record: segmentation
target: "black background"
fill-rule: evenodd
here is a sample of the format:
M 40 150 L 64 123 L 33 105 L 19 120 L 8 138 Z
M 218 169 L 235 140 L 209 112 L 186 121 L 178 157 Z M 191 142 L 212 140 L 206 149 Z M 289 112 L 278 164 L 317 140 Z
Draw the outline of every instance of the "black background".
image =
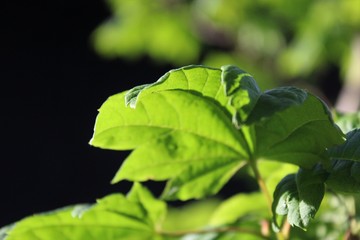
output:
M 90 33 L 111 14 L 102 0 L 90 1 L 10 1 L 2 7 L 0 58 L 1 100 L 1 128 L 0 227 L 31 214 L 81 202 L 90 202 L 109 193 L 117 191 L 127 192 L 131 183 L 125 182 L 111 186 L 110 181 L 127 153 L 108 151 L 94 148 L 88 145 L 92 133 L 97 110 L 108 96 L 146 82 L 153 82 L 172 67 L 155 65 L 145 58 L 135 62 L 126 62 L 118 60 L 103 60 L 91 48 Z

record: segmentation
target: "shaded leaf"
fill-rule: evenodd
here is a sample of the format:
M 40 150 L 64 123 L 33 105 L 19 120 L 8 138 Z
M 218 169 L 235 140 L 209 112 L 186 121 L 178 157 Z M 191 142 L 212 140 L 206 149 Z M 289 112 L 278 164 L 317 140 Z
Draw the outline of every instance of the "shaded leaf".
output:
M 300 166 L 310 168 L 316 163 L 324 159 L 324 152 L 326 148 L 343 142 L 343 135 L 339 128 L 334 124 L 330 113 L 326 105 L 319 99 L 303 90 L 293 87 L 282 87 L 263 92 L 260 91 L 254 79 L 247 73 L 234 66 L 223 66 L 222 80 L 225 85 L 226 94 L 230 97 L 230 104 L 235 110 L 233 117 L 235 125 L 243 131 L 251 150 L 254 150 L 254 159 L 264 158 L 264 159 L 287 162 Z M 243 128 L 239 127 L 245 124 L 253 126 L 245 132 Z
M 275 226 L 275 230 L 278 230 L 280 225 L 277 219 L 277 215 L 287 215 L 287 219 L 290 225 L 300 227 L 298 228 L 306 229 L 311 219 L 313 219 L 320 206 L 322 200 L 324 196 L 325 190 L 324 182 L 327 176 L 326 172 L 318 166 L 313 169 L 309 170 L 300 169 L 296 175 L 294 174 L 287 175 L 278 185 L 274 193 L 274 201 L 272 207 L 273 215 L 273 222 Z
M 333 147 L 328 150 L 328 154 L 331 159 L 342 160 L 360 161 L 360 129 L 354 129 L 346 134 L 346 140 L 343 144 Z
M 344 143 L 344 136 L 340 129 L 333 123 L 331 115 L 326 105 L 319 99 L 311 94 L 307 93 L 307 97 L 301 105 L 295 105 L 287 108 L 255 123 L 256 138 L 257 148 L 255 154 L 256 158 L 261 158 L 278 161 L 291 163 L 306 168 L 312 168 L 317 162 L 322 162 L 327 160 L 325 153 L 326 148 L 339 144 Z
M 360 193 L 360 162 L 358 162 L 347 160 L 333 160 L 332 165 L 329 176 L 326 182 L 327 186 L 331 189 L 338 192 L 347 193 Z
M 347 138 L 346 142 L 341 145 L 336 146 L 329 149 L 328 152 L 329 157 L 332 159 L 330 168 L 327 169 L 330 173 L 326 183 L 328 187 L 336 191 L 350 193 L 360 193 L 360 129 L 356 129 L 347 133 Z
M 248 73 L 234 66 L 228 65 L 222 67 L 222 73 L 221 77 L 225 88 L 226 95 L 230 97 L 230 105 L 235 109 L 235 113 L 233 117 L 233 121 L 236 126 L 240 127 L 240 125 L 246 121 L 254 108 L 257 102 L 261 95 L 261 91 L 257 85 L 255 79 Z

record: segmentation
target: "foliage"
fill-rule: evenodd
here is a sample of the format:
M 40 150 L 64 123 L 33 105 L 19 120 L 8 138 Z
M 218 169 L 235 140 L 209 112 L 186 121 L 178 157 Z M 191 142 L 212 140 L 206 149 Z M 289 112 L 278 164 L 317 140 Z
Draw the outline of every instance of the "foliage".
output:
M 138 0 L 106 0 L 112 14 L 110 18 L 99 26 L 94 32 L 93 39 L 95 48 L 102 56 L 127 58 L 133 59 L 142 55 L 146 55 L 160 62 L 170 63 L 177 66 L 197 62 L 201 62 L 207 65 L 216 66 L 227 64 L 237 64 L 245 67 L 261 80 L 261 85 L 269 86 L 269 79 L 274 81 L 292 79 L 313 80 L 314 73 L 319 72 L 330 65 L 338 67 L 344 75 L 347 70 L 351 56 L 351 43 L 360 26 L 360 6 L 358 0 L 333 0 L 329 1 L 319 0 L 288 1 L 284 0 L 253 1 L 249 0 L 236 1 L 232 0 L 222 1 L 192 0 L 188 1 L 176 0 L 148 1 Z
M 99 200 L 93 205 L 81 205 L 26 218 L 0 230 L 0 240 L 92 239 L 236 239 L 336 239 L 347 234 L 355 237 L 358 226 L 356 219 L 357 194 L 360 190 L 359 166 L 360 156 L 360 130 L 347 124 L 349 130 L 346 134 L 334 123 L 331 112 L 321 99 L 305 90 L 292 87 L 281 87 L 261 92 L 253 76 L 234 66 L 224 66 L 220 69 L 201 66 L 188 66 L 170 71 L 153 84 L 142 85 L 110 97 L 101 107 L 95 125 L 94 135 L 89 144 L 96 147 L 114 150 L 133 150 L 125 160 L 113 179 L 113 184 L 123 180 L 134 181 L 134 186 L 127 195 L 114 194 Z M 203 199 L 216 194 L 232 179 L 245 170 L 250 171 L 248 175 L 257 181 L 260 190 L 249 193 L 239 192 L 225 201 L 204 203 L 203 207 L 184 207 L 182 216 L 165 201 Z M 150 181 L 166 181 L 166 185 L 159 199 L 139 182 Z M 333 213 L 340 210 L 346 221 L 339 223 Z M 191 230 L 177 221 L 187 221 L 194 224 Z M 206 218 L 193 218 L 194 210 L 199 215 L 206 213 Z M 353 209 L 341 203 L 351 201 Z M 340 199 L 336 205 L 330 203 L 334 198 Z M 345 200 L 341 193 L 347 193 L 350 200 Z M 308 230 L 306 234 L 296 228 Z M 352 119 L 350 123 L 358 124 Z

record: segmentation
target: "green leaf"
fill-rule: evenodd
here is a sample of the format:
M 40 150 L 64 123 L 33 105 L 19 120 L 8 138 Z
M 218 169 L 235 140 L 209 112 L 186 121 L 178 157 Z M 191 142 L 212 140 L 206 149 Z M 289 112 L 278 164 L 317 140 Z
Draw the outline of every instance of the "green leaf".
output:
M 254 215 L 259 218 L 263 217 L 267 217 L 267 205 L 263 195 L 260 193 L 252 193 L 248 194 L 242 193 L 231 197 L 223 202 L 221 204 L 218 208 L 216 208 L 211 217 L 209 222 L 212 226 L 232 224 L 236 222 L 239 219 L 247 216 L 248 215 Z
M 101 108 L 96 122 L 94 135 L 91 141 L 92 145 L 104 148 L 122 150 L 135 148 L 114 178 L 113 183 L 125 179 L 134 181 L 157 180 L 170 179 L 163 195 L 166 199 L 182 199 L 197 198 L 216 193 L 240 167 L 244 166 L 244 160 L 249 159 L 247 147 L 244 138 L 231 124 L 230 115 L 226 108 L 227 100 L 220 79 L 221 70 L 202 67 L 190 66 L 169 72 L 153 84 L 136 87 L 128 92 L 113 96 L 107 100 Z
M 325 153 L 326 148 L 339 144 L 344 142 L 343 132 L 333 123 L 330 112 L 325 104 L 319 99 L 311 94 L 307 93 L 307 97 L 303 103 L 299 105 L 296 104 L 281 111 L 275 113 L 271 116 L 263 119 L 255 123 L 256 141 L 257 148 L 255 152 L 256 159 L 265 159 L 291 163 L 306 168 L 312 168 L 317 162 L 322 162 L 327 160 Z M 289 94 L 286 91 L 285 95 Z
M 262 93 L 251 76 L 238 68 L 231 66 L 224 67 L 220 70 L 198 66 L 189 66 L 168 72 L 155 83 L 136 87 L 126 93 L 122 93 L 109 98 L 100 109 L 96 122 L 94 135 L 90 143 L 95 146 L 108 149 L 123 150 L 134 149 L 122 165 L 114 178 L 113 183 L 123 180 L 139 181 L 154 180 L 169 180 L 162 196 L 167 199 L 182 199 L 198 198 L 217 193 L 226 182 L 242 167 L 249 161 L 262 159 L 285 162 L 308 168 L 325 159 L 324 152 L 326 148 L 343 142 L 342 132 L 334 125 L 326 105 L 319 99 L 304 91 L 292 87 L 275 89 Z
M 198 230 L 203 228 L 208 225 L 211 216 L 214 209 L 221 203 L 220 200 L 212 198 L 208 198 L 202 200 L 190 202 L 182 206 L 169 207 L 167 216 L 162 227 L 164 231 L 176 232 L 177 231 L 189 231 L 189 232 Z
M 235 108 L 235 113 L 233 117 L 233 121 L 236 126 L 240 127 L 240 125 L 246 121 L 261 95 L 261 92 L 255 81 L 250 74 L 234 66 L 228 65 L 222 67 L 222 74 L 221 78 L 225 88 L 226 95 L 230 97 L 230 105 Z
M 351 161 L 347 160 L 334 160 L 331 168 L 329 176 L 326 182 L 327 186 L 331 189 L 337 192 L 348 193 L 360 193 L 360 162 Z
M 306 229 L 311 219 L 313 219 L 319 208 L 325 192 L 325 186 L 324 184 L 327 174 L 323 169 L 317 166 L 310 170 L 300 169 L 297 174 L 290 174 L 281 180 L 274 192 L 274 199 L 272 207 L 273 215 L 273 221 L 275 229 L 279 230 L 279 223 L 277 219 L 277 215 L 287 215 L 287 219 L 290 225 L 300 227 L 298 228 Z
M 360 129 L 354 129 L 346 134 L 346 140 L 343 144 L 333 147 L 328 150 L 328 154 L 331 159 L 342 160 L 360 161 Z
M 135 181 L 171 179 L 163 196 L 170 198 L 176 197 L 181 199 L 196 198 L 211 194 L 216 193 L 237 170 L 244 165 L 244 161 L 248 159 L 246 151 L 243 147 L 244 141 L 219 106 L 193 93 L 179 90 L 155 92 L 142 97 L 136 108 L 132 110 L 133 115 L 138 115 L 139 122 L 143 120 L 139 107 L 144 106 L 148 115 L 149 127 L 143 131 L 143 135 L 152 130 L 152 125 L 157 125 L 164 129 L 167 128 L 168 132 L 136 148 L 125 161 L 112 182 L 116 182 L 125 179 Z M 195 118 L 191 117 L 194 112 L 202 112 Z M 166 114 L 167 118 L 158 118 L 161 113 Z M 132 124 L 138 125 L 134 116 Z M 163 104 L 159 104 L 159 98 L 163 100 Z M 122 118 L 126 119 L 127 115 Z
M 142 209 L 146 212 L 146 217 L 149 219 L 151 224 L 155 226 L 163 221 L 165 217 L 167 207 L 165 202 L 159 200 L 154 198 L 150 191 L 149 191 L 140 184 L 139 183 L 135 183 L 133 187 L 129 193 L 128 192 L 127 199 L 130 201 L 135 202 L 139 204 L 141 204 Z
M 335 121 L 338 126 L 342 129 L 342 131 L 346 133 L 351 131 L 355 129 L 360 127 L 360 112 L 352 113 L 337 113 L 339 112 L 335 113 Z
M 303 90 L 293 87 L 282 87 L 263 92 L 260 91 L 254 79 L 247 73 L 234 66 L 223 66 L 222 80 L 225 85 L 226 94 L 231 98 L 230 104 L 235 110 L 233 117 L 234 124 L 243 131 L 245 136 L 250 135 L 246 138 L 251 150 L 254 150 L 254 159 L 265 159 L 292 163 L 304 167 L 310 168 L 316 163 L 324 159 L 323 154 L 326 148 L 343 142 L 343 135 L 339 128 L 334 124 L 330 113 L 326 105 L 319 99 Z M 244 131 L 244 124 L 253 126 L 250 133 Z
M 359 193 L 360 191 L 360 129 L 356 129 L 347 133 L 347 138 L 346 142 L 340 145 L 333 147 L 328 150 L 328 154 L 331 159 L 331 166 L 327 169 L 330 173 L 330 174 L 326 182 L 329 188 L 339 192 L 352 193 Z
M 69 207 L 64 209 L 43 214 L 38 214 L 24 219 L 14 224 L 14 227 L 7 231 L 5 240 L 33 240 L 72 239 L 84 239 L 89 240 L 94 239 L 131 239 L 135 240 L 142 239 L 159 239 L 156 233 L 156 224 L 161 221 L 165 212 L 165 207 L 164 203 L 154 199 L 149 192 L 138 184 L 134 185 L 131 195 L 143 196 L 141 198 L 125 197 L 120 194 L 114 194 L 99 200 L 97 204 L 79 214 L 78 210 L 84 206 Z M 150 209 L 148 204 L 154 204 L 154 209 Z M 85 204 L 85 209 L 89 206 Z
M 227 100 L 223 86 L 220 80 L 221 76 L 221 71 L 218 69 L 195 65 L 190 65 L 178 69 L 172 70 L 167 73 L 160 78 L 155 83 L 138 86 L 128 91 L 126 95 L 126 104 L 132 106 L 130 107 L 135 108 L 137 101 L 148 94 L 165 90 L 171 90 L 178 89 L 195 91 L 196 92 L 212 99 L 214 99 L 224 106 L 228 105 L 227 104 Z

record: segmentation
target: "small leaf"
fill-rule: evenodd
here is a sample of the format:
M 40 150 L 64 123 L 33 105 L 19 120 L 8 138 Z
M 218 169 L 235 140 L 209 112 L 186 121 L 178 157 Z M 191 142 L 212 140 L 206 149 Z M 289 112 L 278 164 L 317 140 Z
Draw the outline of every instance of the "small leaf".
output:
M 228 65 L 222 67 L 222 76 L 221 74 L 222 81 L 225 86 L 226 95 L 230 97 L 230 104 L 235 110 L 235 114 L 233 117 L 233 121 L 236 126 L 240 127 L 241 124 L 245 122 L 252 111 L 261 95 L 261 92 L 255 81 L 252 76 L 248 73 L 234 66 Z
M 275 226 L 275 230 L 279 230 L 279 224 L 277 220 L 277 215 L 287 215 L 287 219 L 290 225 L 300 227 L 298 228 L 306 229 L 311 219 L 313 219 L 320 206 L 320 204 L 324 196 L 325 190 L 324 182 L 328 174 L 324 170 L 317 166 L 311 170 L 300 169 L 296 175 L 294 174 L 287 175 L 283 180 L 281 180 L 274 192 L 274 201 L 272 207 L 273 215 L 273 221 Z

